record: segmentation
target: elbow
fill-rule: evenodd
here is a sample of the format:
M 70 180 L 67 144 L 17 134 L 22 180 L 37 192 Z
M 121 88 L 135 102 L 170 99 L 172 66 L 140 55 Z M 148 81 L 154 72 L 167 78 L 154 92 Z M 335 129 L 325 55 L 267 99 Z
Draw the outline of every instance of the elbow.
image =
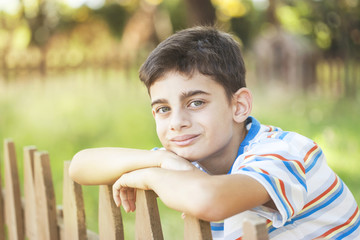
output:
M 79 151 L 81 152 L 76 153 L 73 158 L 70 164 L 68 172 L 71 179 L 72 180 L 80 184 L 86 184 L 83 180 L 81 176 L 81 175 L 83 171 L 83 165 L 81 160 L 81 156 L 83 151 Z
M 78 176 L 76 166 L 74 166 L 75 164 L 74 165 L 74 160 L 72 160 L 70 164 L 70 166 L 68 170 L 68 172 L 70 179 L 76 182 L 77 182 L 77 174 Z
M 197 198 L 192 202 L 191 206 L 189 206 L 189 214 L 199 219 L 210 222 L 220 221 L 226 218 L 225 217 L 222 206 L 221 201 L 219 201 L 220 196 L 214 187 L 208 182 L 202 182 L 204 183 L 199 183 L 197 187 L 198 189 L 196 194 Z
M 195 210 L 192 211 L 191 215 L 198 219 L 199 219 L 210 222 L 214 222 L 221 221 L 225 219 L 224 214 L 223 214 L 218 206 L 210 206 L 210 204 L 204 204 L 204 206 L 200 207 Z

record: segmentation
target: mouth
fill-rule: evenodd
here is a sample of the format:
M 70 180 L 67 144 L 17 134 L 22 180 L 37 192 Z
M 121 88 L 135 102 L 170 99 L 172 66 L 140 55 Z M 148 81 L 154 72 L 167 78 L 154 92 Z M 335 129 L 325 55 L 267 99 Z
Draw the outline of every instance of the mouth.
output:
M 175 137 L 170 139 L 171 142 L 178 146 L 185 146 L 190 145 L 201 135 L 197 134 L 187 134 L 189 135 L 184 135 Z

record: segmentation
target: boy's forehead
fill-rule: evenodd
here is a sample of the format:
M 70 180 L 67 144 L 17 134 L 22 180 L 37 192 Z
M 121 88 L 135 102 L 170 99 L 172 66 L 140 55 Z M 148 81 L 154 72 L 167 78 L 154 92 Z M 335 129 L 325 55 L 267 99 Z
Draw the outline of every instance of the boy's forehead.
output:
M 181 73 L 175 72 L 169 72 L 162 77 L 158 79 L 150 86 L 149 91 L 151 99 L 153 100 L 156 98 L 164 98 L 165 96 L 172 97 L 178 96 L 177 97 L 193 95 L 192 93 L 212 95 L 213 94 L 220 91 L 225 94 L 225 91 L 221 85 L 215 81 L 209 76 L 197 72 L 189 76 Z
M 176 71 L 169 71 L 159 78 L 155 80 L 154 81 L 150 86 L 149 89 L 149 93 L 154 87 L 155 86 L 169 84 L 173 84 L 181 82 L 183 86 L 184 85 L 190 85 L 188 86 L 200 85 L 204 83 L 208 83 L 212 82 L 216 83 L 216 82 L 211 76 L 205 75 L 197 71 L 192 72 L 194 73 L 189 74 Z M 173 87 L 177 87 L 175 84 Z
M 175 89 L 179 89 L 179 87 L 190 87 L 199 86 L 199 87 L 204 84 L 202 83 L 208 82 L 213 80 L 208 76 L 204 75 L 200 73 L 196 73 L 189 75 L 182 73 L 172 71 L 165 74 L 161 77 L 155 80 L 151 86 L 150 85 L 149 91 L 152 92 L 157 89 L 163 87 L 169 88 L 169 90 L 173 88 Z

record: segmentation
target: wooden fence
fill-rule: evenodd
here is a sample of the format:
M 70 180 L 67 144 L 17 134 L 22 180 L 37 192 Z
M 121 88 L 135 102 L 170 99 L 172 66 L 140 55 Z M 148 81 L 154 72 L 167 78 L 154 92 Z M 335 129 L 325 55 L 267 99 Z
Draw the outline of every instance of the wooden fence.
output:
M 124 239 L 124 230 L 120 208 L 116 207 L 112 199 L 112 186 L 100 186 L 99 195 L 99 215 L 98 219 L 99 229 L 99 235 L 86 228 L 84 204 L 81 186 L 70 179 L 68 172 L 70 161 L 64 162 L 63 196 L 63 205 L 59 207 L 56 204 L 49 157 L 48 153 L 39 151 L 34 147 L 24 147 L 24 197 L 21 196 L 16 154 L 14 143 L 10 140 L 4 140 L 4 159 L 5 189 L 2 189 L 1 179 L 0 175 L 0 221 L 0 240 L 8 239 L 13 240 L 23 239 L 36 240 L 74 240 L 87 239 L 91 240 L 100 239 L 108 240 L 117 239 Z M 137 206 L 135 222 L 135 239 L 151 239 L 158 240 L 164 238 L 162 232 L 156 194 L 152 191 L 137 190 Z M 184 219 L 184 239 L 199 240 L 212 239 L 209 223 L 189 216 Z M 268 236 L 265 221 L 261 219 L 249 219 L 244 221 L 244 234 L 243 239 L 252 240 L 267 240 Z

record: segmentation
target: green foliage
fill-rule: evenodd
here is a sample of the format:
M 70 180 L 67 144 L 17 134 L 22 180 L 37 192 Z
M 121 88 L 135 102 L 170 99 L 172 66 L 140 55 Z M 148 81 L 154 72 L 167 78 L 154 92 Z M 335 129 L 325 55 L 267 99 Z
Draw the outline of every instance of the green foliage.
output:
M 111 33 L 116 37 L 120 39 L 122 36 L 123 31 L 127 21 L 130 16 L 130 13 L 123 7 L 118 4 L 108 4 L 110 5 L 106 5 L 99 10 L 95 10 L 94 13 L 98 15 L 105 20 L 109 28 Z
M 171 23 L 174 31 L 177 31 L 186 28 L 188 24 L 187 19 L 185 1 L 173 0 L 171 1 L 163 1 L 160 5 L 161 9 L 162 9 L 169 12 Z

